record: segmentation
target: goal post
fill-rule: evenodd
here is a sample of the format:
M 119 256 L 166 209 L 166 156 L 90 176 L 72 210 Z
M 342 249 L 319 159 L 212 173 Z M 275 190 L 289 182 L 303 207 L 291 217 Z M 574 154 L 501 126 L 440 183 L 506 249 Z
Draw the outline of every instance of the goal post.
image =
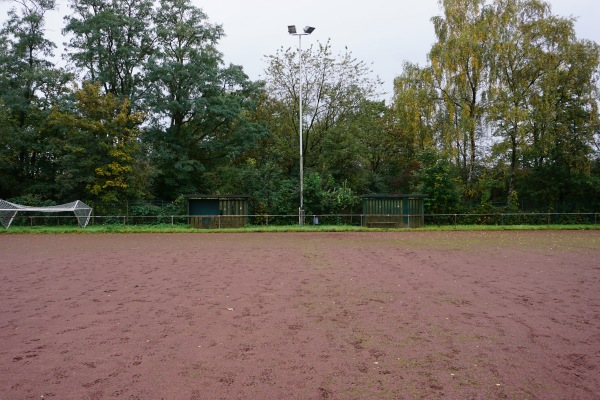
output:
M 83 228 L 86 227 L 89 222 L 92 210 L 93 209 L 80 200 L 69 203 L 54 206 L 40 207 L 26 206 L 13 203 L 0 199 L 0 222 L 6 230 L 9 228 L 18 212 L 22 211 L 27 212 L 44 212 L 48 213 L 61 212 L 73 212 L 78 222 L 79 226 Z

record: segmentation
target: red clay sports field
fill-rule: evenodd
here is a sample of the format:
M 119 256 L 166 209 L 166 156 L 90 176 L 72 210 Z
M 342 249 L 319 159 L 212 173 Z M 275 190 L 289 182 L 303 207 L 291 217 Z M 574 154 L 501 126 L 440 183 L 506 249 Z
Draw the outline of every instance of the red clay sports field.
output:
M 170 399 L 569 399 L 600 399 L 600 231 L 532 231 L 452 232 L 266 233 L 0 235 L 0 399 Z

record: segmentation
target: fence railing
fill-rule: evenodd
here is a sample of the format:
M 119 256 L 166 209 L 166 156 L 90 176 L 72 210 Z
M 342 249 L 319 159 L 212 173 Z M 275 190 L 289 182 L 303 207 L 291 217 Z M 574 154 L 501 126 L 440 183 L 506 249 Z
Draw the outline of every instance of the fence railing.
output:
M 490 214 L 425 214 L 425 225 L 438 225 L 442 226 L 453 225 L 566 225 L 589 224 L 596 225 L 600 220 L 600 213 L 494 213 Z
M 410 220 L 419 219 L 424 222 L 424 226 L 493 225 L 597 225 L 600 221 L 600 213 L 495 213 L 493 214 L 444 214 L 402 215 L 403 226 L 415 226 Z M 259 215 L 244 215 L 228 216 L 224 215 L 210 216 L 168 215 L 141 216 L 129 215 L 93 215 L 88 225 L 189 225 L 200 228 L 224 228 L 251 225 L 265 226 L 274 225 L 278 226 L 298 224 L 298 214 L 261 214 Z M 373 215 L 357 214 L 316 214 L 305 216 L 305 225 L 335 225 L 370 226 L 368 222 Z M 30 214 L 18 214 L 11 226 L 60 226 L 77 225 L 77 219 L 71 214 L 54 214 L 50 215 Z M 389 215 L 390 218 L 398 218 L 398 215 Z M 376 223 L 373 227 L 379 227 Z

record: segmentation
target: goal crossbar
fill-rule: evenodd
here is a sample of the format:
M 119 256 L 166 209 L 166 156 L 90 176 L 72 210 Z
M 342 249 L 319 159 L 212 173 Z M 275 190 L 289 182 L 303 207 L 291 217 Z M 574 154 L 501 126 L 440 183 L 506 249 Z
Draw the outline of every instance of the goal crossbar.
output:
M 0 222 L 6 230 L 11 225 L 18 212 L 22 211 L 27 212 L 45 212 L 49 213 L 62 212 L 73 212 L 77 220 L 80 227 L 85 227 L 89 222 L 92 210 L 92 208 L 79 200 L 69 203 L 54 206 L 40 207 L 26 206 L 13 203 L 0 199 Z

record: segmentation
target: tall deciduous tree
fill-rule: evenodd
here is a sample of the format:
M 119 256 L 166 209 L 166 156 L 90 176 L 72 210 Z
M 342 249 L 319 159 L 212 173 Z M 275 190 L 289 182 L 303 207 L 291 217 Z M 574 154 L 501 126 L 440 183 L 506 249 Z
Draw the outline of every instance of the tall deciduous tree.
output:
M 143 67 L 152 51 L 154 43 L 152 35 L 153 0 L 71 0 L 72 15 L 65 17 L 66 25 L 63 32 L 71 35 L 67 56 L 84 75 L 84 80 L 100 83 L 105 93 L 110 93 L 124 99 L 129 99 L 133 105 L 137 105 L 145 88 L 144 84 Z
M 438 128 L 443 127 L 440 123 L 440 104 L 437 100 L 438 94 L 432 80 L 432 71 L 430 67 L 424 68 L 405 62 L 402 74 L 394 79 L 394 95 L 391 110 L 394 119 L 393 132 L 393 140 L 395 144 L 396 152 L 403 160 L 404 168 L 409 168 L 410 163 L 414 162 L 420 153 L 427 149 L 438 145 L 449 153 L 454 147 L 446 142 L 444 135 L 440 133 Z
M 158 181 L 158 192 L 165 197 L 210 189 L 202 186 L 201 174 L 209 164 L 215 160 L 236 155 L 252 144 L 264 133 L 263 129 L 252 121 L 252 115 L 256 100 L 262 90 L 262 84 L 251 82 L 240 66 L 223 67 L 222 54 L 215 48 L 223 33 L 221 26 L 210 23 L 206 15 L 188 0 L 162 0 L 155 16 L 156 40 L 155 51 L 148 63 L 147 73 L 150 90 L 146 100 L 154 114 L 153 127 L 147 141 L 152 149 L 152 154 L 161 172 Z
M 397 157 L 396 151 L 397 147 L 391 134 L 393 122 L 388 108 L 383 101 L 373 101 L 365 100 L 357 106 L 354 111 L 330 129 L 323 141 L 323 150 L 320 155 L 317 169 L 324 176 L 330 174 L 338 184 L 346 183 L 348 187 L 360 192 L 383 192 L 390 188 L 389 175 L 394 169 Z
M 146 100 L 153 108 L 159 121 L 177 135 L 193 118 L 196 113 L 202 112 L 205 102 L 201 96 L 220 91 L 218 77 L 222 56 L 215 47 L 224 34 L 222 27 L 210 23 L 206 14 L 186 0 L 161 0 L 155 19 L 156 40 L 155 51 L 147 67 L 148 79 L 152 87 Z
M 598 114 L 598 78 L 597 73 L 600 62 L 600 47 L 595 42 L 571 40 L 562 53 L 561 63 L 558 67 L 549 71 L 540 78 L 530 97 L 529 115 L 526 124 L 526 131 L 524 146 L 520 149 L 522 168 L 531 172 L 523 179 L 517 180 L 515 187 L 525 198 L 544 199 L 543 205 L 554 209 L 569 203 L 571 210 L 578 206 L 584 209 L 590 208 L 594 198 L 599 198 L 600 188 L 597 175 L 594 176 L 593 164 L 598 158 L 594 137 L 600 125 Z
M 539 135 L 540 131 L 533 128 L 534 118 L 534 107 L 537 99 L 538 111 L 548 116 L 547 111 L 542 109 L 545 103 L 539 101 L 540 96 L 550 100 L 555 89 L 548 86 L 544 87 L 544 81 L 548 84 L 559 84 L 562 69 L 567 68 L 577 70 L 589 79 L 590 73 L 585 73 L 569 60 L 569 53 L 575 49 L 574 44 L 575 37 L 572 20 L 551 15 L 549 4 L 536 0 L 496 0 L 495 5 L 493 46 L 494 52 L 492 73 L 493 83 L 490 97 L 494 103 L 490 111 L 490 119 L 496 123 L 495 135 L 502 139 L 499 149 L 507 148 L 509 163 L 509 177 L 508 190 L 509 196 L 515 189 L 517 168 L 532 141 L 541 144 L 538 137 L 531 137 L 531 133 Z M 564 114 L 562 108 L 567 105 L 558 98 L 553 98 L 550 112 L 557 114 Z M 571 117 L 570 123 L 576 123 Z
M 428 149 L 419 154 L 420 168 L 414 172 L 413 192 L 424 193 L 428 195 L 425 201 L 426 213 L 444 213 L 455 212 L 460 209 L 461 191 L 461 183 L 456 171 L 456 166 L 449 162 L 448 157 L 440 153 L 435 149 Z
M 52 197 L 53 190 L 54 166 L 53 153 L 49 147 L 48 140 L 40 133 L 50 106 L 63 91 L 69 76 L 48 60 L 52 57 L 55 45 L 44 36 L 45 17 L 47 12 L 55 7 L 54 0 L 23 0 L 19 9 L 14 8 L 9 11 L 8 18 L 0 31 L 0 101 L 6 121 L 1 127 L 7 134 L 1 151 L 0 172 L 5 178 L 0 186 L 1 196 L 8 197 L 21 194 L 26 190 Z
M 308 168 L 316 166 L 323 148 L 324 140 L 328 133 L 336 124 L 354 113 L 365 99 L 373 99 L 378 92 L 381 82 L 377 79 L 371 78 L 371 72 L 367 64 L 356 59 L 348 50 L 336 56 L 333 55 L 331 44 L 327 42 L 303 50 L 301 56 L 302 69 L 303 137 L 303 147 L 304 163 Z M 267 58 L 266 78 L 272 118 L 266 121 L 274 136 L 284 138 L 278 142 L 287 148 L 277 152 L 287 158 L 282 161 L 284 165 L 294 165 L 294 161 L 289 157 L 298 153 L 291 149 L 298 149 L 299 141 L 299 116 L 300 68 L 297 49 L 285 49 L 281 48 L 276 54 Z
M 120 99 L 111 93 L 103 94 L 99 84 L 84 83 L 84 87 L 74 93 L 75 101 L 72 108 L 55 108 L 49 117 L 50 125 L 63 134 L 60 158 L 61 171 L 57 179 L 64 191 L 77 194 L 79 198 L 98 200 L 107 203 L 127 199 L 129 195 L 140 196 L 148 193 L 131 193 L 130 188 L 139 186 L 135 168 L 140 132 L 137 127 L 144 118 L 139 112 L 131 113 L 129 101 Z
M 479 139 L 478 134 L 482 132 L 481 125 L 486 106 L 484 96 L 487 88 L 488 58 L 491 50 L 488 44 L 490 32 L 489 10 L 485 6 L 485 0 L 439 0 L 444 10 L 444 15 L 432 18 L 437 39 L 429 54 L 434 81 L 446 109 L 446 123 L 449 128 L 444 130 L 451 134 L 446 137 L 446 143 L 454 146 L 454 151 L 466 174 L 466 179 L 469 184 L 474 178 Z

